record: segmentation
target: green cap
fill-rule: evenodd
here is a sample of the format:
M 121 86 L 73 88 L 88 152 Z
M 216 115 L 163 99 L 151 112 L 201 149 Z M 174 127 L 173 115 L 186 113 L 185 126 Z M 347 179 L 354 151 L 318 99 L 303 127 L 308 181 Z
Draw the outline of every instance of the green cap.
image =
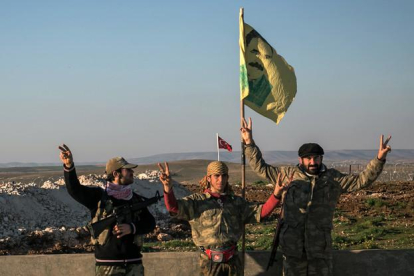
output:
M 139 165 L 129 163 L 122 157 L 114 157 L 107 162 L 106 167 L 106 174 L 111 174 L 115 171 L 122 168 L 128 169 L 132 169 L 137 167 Z

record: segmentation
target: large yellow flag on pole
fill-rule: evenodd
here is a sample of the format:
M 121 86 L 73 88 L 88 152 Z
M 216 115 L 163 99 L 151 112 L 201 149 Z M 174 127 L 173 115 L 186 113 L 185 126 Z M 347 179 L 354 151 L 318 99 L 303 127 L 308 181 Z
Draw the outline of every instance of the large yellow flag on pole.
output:
M 253 28 L 244 22 L 243 17 L 243 9 L 240 9 L 240 16 L 239 20 L 240 34 L 239 42 L 240 46 L 240 82 L 241 98 L 247 106 L 264 116 L 279 124 L 293 100 L 296 94 L 297 89 L 296 78 L 294 68 L 287 63 L 283 57 L 279 55 L 273 47 Z

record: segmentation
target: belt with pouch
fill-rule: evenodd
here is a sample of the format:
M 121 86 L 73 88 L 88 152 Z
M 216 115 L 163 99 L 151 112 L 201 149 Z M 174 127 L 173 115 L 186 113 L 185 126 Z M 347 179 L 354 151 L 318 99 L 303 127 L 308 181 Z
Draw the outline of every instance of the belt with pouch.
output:
M 205 249 L 202 245 L 200 248 L 201 251 L 205 253 L 212 262 L 219 263 L 223 263 L 229 261 L 236 253 L 237 249 L 237 245 L 233 245 L 233 246 L 225 248 L 209 249 Z

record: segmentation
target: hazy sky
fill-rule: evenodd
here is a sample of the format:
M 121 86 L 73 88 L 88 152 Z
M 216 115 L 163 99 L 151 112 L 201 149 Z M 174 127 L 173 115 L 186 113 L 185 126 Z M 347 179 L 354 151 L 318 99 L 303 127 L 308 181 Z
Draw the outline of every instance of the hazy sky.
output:
M 104 161 L 113 156 L 140 157 L 161 153 L 201 151 L 214 151 L 216 131 L 239 151 L 239 62 L 238 25 L 239 7 L 245 7 L 245 21 L 257 30 L 295 69 L 298 82 L 298 91 L 295 99 L 283 120 L 278 125 L 246 108 L 246 115 L 253 118 L 255 140 L 262 150 L 296 150 L 303 142 L 318 141 L 326 150 L 345 149 L 373 149 L 378 147 L 378 138 L 381 133 L 393 135 L 392 148 L 414 149 L 414 16 L 414 1 L 274 1 L 120 1 L 36 1 L 0 0 L 0 101 L 1 127 L 0 162 L 58 162 L 58 145 L 64 142 L 72 148 L 76 161 Z

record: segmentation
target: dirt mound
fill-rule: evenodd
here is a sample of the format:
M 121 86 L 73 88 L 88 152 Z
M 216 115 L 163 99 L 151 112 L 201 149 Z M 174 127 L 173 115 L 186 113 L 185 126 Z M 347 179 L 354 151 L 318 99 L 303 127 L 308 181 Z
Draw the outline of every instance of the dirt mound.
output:
M 49 180 L 40 184 L 30 183 L 19 183 L 9 182 L 0 184 L 0 254 L 20 254 L 66 252 L 87 251 L 91 250 L 89 243 L 89 234 L 84 226 L 90 219 L 90 211 L 70 197 L 65 187 L 64 180 L 61 178 L 54 182 Z M 135 179 L 133 186 L 134 191 L 145 197 L 153 197 L 158 190 L 162 194 L 162 185 L 154 179 Z M 149 207 L 150 211 L 156 218 L 159 225 L 163 226 L 167 225 L 169 218 L 163 200 L 158 203 Z M 103 187 L 104 183 L 104 175 L 82 175 L 78 178 L 83 185 Z M 191 193 L 177 183 L 174 191 L 179 198 Z
M 338 208 L 345 212 L 355 216 L 368 215 L 374 215 L 378 214 L 378 210 L 381 210 L 382 215 L 388 215 L 395 214 L 393 215 L 412 216 L 408 213 L 414 209 L 414 181 L 394 181 L 392 182 L 388 182 L 376 183 L 372 186 L 352 193 L 343 194 L 340 198 L 338 205 Z
M 92 252 L 89 234 L 84 227 L 89 220 L 89 211 L 70 197 L 67 192 L 63 179 L 35 184 L 31 183 L 26 184 L 9 182 L 0 185 L 0 255 Z M 380 248 L 405 248 L 414 244 L 414 221 L 413 213 L 414 207 L 414 181 L 402 182 L 394 181 L 392 182 L 376 183 L 372 186 L 362 190 L 341 195 L 334 218 L 335 228 L 333 234 L 334 246 L 339 249 Z M 168 216 L 163 200 L 157 204 L 150 207 L 150 212 L 156 217 L 157 229 L 146 236 L 146 246 L 143 250 L 154 251 L 167 250 L 171 251 L 196 250 L 191 240 L 190 226 L 185 222 L 172 219 Z M 280 209 L 277 209 L 264 223 L 247 227 L 247 248 L 253 249 L 268 250 L 271 242 L 274 229 L 274 221 Z M 273 191 L 273 185 L 246 185 L 246 200 L 261 203 L 265 202 Z M 162 185 L 153 178 L 135 179 L 134 190 L 146 197 L 153 197 L 157 190 L 162 194 Z M 199 192 L 198 184 L 181 185 L 175 182 L 174 189 L 176 196 L 180 198 L 194 192 Z M 103 186 L 103 175 L 90 174 L 79 176 L 82 185 Z M 233 183 L 232 187 L 236 194 L 241 195 L 241 187 Z M 262 239 L 264 245 L 259 245 Z

